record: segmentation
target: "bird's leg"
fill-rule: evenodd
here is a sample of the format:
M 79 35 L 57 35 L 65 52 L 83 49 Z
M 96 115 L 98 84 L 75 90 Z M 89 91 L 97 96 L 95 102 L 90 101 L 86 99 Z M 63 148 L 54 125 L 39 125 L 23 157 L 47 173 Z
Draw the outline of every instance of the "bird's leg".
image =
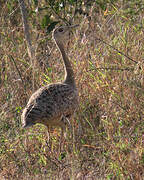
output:
M 71 123 L 69 119 L 71 118 L 71 114 L 69 115 L 67 115 L 63 117 L 63 121 L 65 125 L 67 125 L 70 130 L 70 134 L 72 135 L 72 127 Z M 66 135 L 65 134 L 65 136 L 66 136 Z
M 64 121 L 65 117 L 63 116 L 61 120 L 61 131 L 60 140 L 59 149 L 60 147 L 59 152 L 61 152 L 63 150 L 64 140 L 66 138 L 65 133 L 66 129 L 65 120 Z
M 49 148 L 51 147 L 50 134 L 50 128 L 51 127 L 47 126 L 47 141 L 46 142 Z
M 48 125 L 47 127 L 47 131 L 48 143 L 50 140 L 50 130 Z
M 63 139 L 64 135 L 64 129 L 65 128 L 61 127 L 61 132 L 60 139 L 59 150 L 59 154 L 63 151 L 64 147 L 63 149 L 64 139 L 64 137 Z

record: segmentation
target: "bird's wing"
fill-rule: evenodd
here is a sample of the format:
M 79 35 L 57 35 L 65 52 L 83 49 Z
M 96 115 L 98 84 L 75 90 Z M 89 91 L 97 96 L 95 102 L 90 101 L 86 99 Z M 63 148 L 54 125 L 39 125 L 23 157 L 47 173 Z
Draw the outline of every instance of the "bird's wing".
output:
M 23 112 L 22 116 L 23 118 L 23 122 L 36 122 L 40 121 L 42 123 L 43 119 L 45 122 L 45 119 L 57 119 L 55 118 L 60 117 L 64 114 L 70 114 L 72 113 L 74 108 L 75 108 L 76 102 L 76 94 L 72 88 L 68 85 L 62 84 L 51 84 L 53 85 L 46 86 L 42 88 L 41 88 L 32 95 L 26 107 Z

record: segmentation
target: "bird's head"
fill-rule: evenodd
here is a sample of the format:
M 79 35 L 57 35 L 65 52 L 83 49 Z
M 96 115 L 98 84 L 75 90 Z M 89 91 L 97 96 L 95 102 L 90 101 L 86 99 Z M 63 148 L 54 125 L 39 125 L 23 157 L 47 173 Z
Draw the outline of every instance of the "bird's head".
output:
M 70 32 L 71 32 L 73 28 L 77 27 L 79 25 L 73 25 L 69 26 L 61 26 L 54 29 L 53 34 L 53 38 L 54 38 L 56 42 L 61 42 L 62 44 L 65 40 L 69 39 Z

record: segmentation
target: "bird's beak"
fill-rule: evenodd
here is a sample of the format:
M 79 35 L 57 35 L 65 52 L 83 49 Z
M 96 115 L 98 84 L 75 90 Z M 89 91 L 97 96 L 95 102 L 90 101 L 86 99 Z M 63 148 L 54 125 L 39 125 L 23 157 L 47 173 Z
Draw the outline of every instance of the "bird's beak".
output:
M 77 24 L 68 26 L 70 28 L 74 28 L 79 26 L 79 24 Z

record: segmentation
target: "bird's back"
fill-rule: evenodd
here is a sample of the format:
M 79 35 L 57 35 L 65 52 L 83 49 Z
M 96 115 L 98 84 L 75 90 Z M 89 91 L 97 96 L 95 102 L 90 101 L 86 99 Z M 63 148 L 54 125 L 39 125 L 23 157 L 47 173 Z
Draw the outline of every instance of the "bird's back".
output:
M 51 84 L 47 86 L 41 88 L 34 93 L 29 100 L 28 104 L 27 105 L 22 114 L 22 118 L 23 126 L 29 126 L 37 123 L 41 123 L 47 126 L 60 126 L 61 124 L 60 119 L 61 121 L 62 116 L 65 116 L 70 115 L 74 112 L 77 107 L 78 103 L 77 99 L 78 95 L 76 88 L 64 83 L 57 83 L 55 84 Z

